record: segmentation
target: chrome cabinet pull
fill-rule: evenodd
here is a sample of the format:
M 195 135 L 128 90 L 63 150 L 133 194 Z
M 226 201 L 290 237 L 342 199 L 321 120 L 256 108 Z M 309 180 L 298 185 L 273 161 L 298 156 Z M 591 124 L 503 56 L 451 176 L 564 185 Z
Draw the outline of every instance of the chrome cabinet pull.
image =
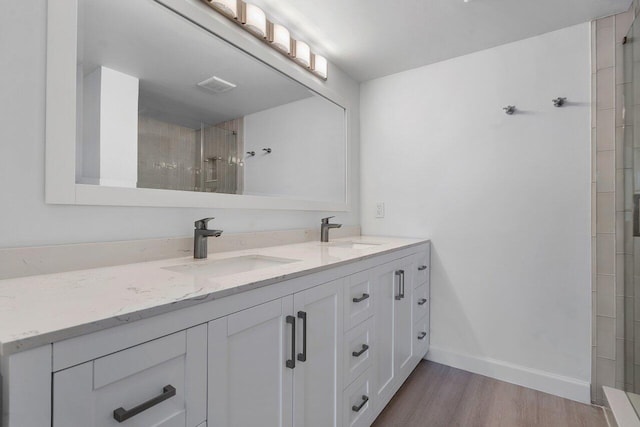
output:
M 303 348 L 302 353 L 298 353 L 297 357 L 298 361 L 305 362 L 307 359 L 307 313 L 303 311 L 298 311 L 297 316 L 298 318 L 302 319 L 303 323 Z
M 427 269 L 427 266 L 426 265 L 422 265 L 418 267 L 418 271 L 422 271 Z
M 358 303 L 363 301 L 369 298 L 370 296 L 369 294 L 365 293 L 363 293 L 361 297 L 357 298 L 354 297 L 352 300 L 354 303 Z
M 353 357 L 358 357 L 368 350 L 369 348 L 369 346 L 365 344 L 362 344 L 361 350 L 357 351 L 353 351 L 352 354 Z
M 418 301 L 418 305 L 422 306 L 423 305 L 427 302 L 427 299 L 423 298 Z
M 120 423 L 121 423 L 162 402 L 176 395 L 176 388 L 169 384 L 164 387 L 162 394 L 151 399 L 129 410 L 126 410 L 122 407 L 118 408 L 113 411 L 113 418 Z
M 424 339 L 426 337 L 427 333 L 423 331 L 423 332 L 420 333 L 417 338 L 420 340 Z
M 352 411 L 357 412 L 359 412 L 369 400 L 368 396 L 364 395 L 362 397 L 362 403 L 361 401 L 360 405 L 353 405 L 352 407 Z
M 296 318 L 293 316 L 286 316 L 286 323 L 291 325 L 292 336 L 291 343 L 291 358 L 286 361 L 286 367 L 293 369 L 295 368 L 295 361 L 296 339 Z

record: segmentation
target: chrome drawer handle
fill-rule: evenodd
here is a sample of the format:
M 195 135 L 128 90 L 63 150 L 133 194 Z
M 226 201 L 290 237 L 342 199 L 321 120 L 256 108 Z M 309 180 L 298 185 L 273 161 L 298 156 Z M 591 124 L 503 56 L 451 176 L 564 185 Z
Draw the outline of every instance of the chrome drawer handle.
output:
M 424 339 L 426 337 L 427 333 L 423 331 L 423 332 L 420 333 L 417 338 L 420 340 Z
M 422 271 L 427 269 L 427 266 L 425 265 L 421 265 L 421 266 L 417 268 L 419 269 L 417 270 Z
M 369 346 L 363 343 L 360 351 L 353 351 L 352 354 L 353 357 L 358 357 L 368 350 L 369 348 Z
M 126 410 L 122 407 L 118 408 L 113 411 L 113 418 L 120 423 L 121 423 L 162 402 L 176 395 L 176 389 L 171 385 L 166 385 L 163 389 L 162 394 L 151 399 L 129 410 Z
M 369 294 L 365 293 L 363 293 L 361 297 L 357 298 L 354 297 L 352 300 L 354 303 L 358 303 L 363 301 L 369 298 L 370 296 Z
M 352 410 L 355 412 L 359 412 L 369 400 L 368 396 L 364 395 L 362 397 L 362 403 L 361 401 L 360 405 L 354 405 L 352 406 Z
M 427 299 L 423 298 L 418 301 L 418 305 L 422 306 L 423 305 L 427 302 Z

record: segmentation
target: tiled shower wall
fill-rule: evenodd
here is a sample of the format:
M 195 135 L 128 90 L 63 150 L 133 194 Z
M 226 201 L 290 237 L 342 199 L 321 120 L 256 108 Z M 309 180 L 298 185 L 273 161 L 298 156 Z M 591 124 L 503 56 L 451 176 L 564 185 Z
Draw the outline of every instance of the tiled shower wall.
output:
M 628 12 L 597 20 L 592 23 L 592 243 L 593 262 L 592 291 L 593 318 L 592 323 L 592 383 L 591 398 L 594 403 L 603 404 L 602 385 L 631 390 L 633 383 L 633 337 L 625 342 L 625 310 L 633 309 L 633 297 L 625 296 L 624 287 L 625 259 L 631 258 L 632 250 L 625 249 L 624 240 L 625 224 L 625 213 L 630 220 L 630 212 L 625 212 L 624 193 L 624 170 L 625 166 L 624 145 L 625 125 L 623 117 L 623 96 L 626 84 L 623 63 L 623 51 L 622 42 L 632 24 L 637 7 L 636 0 Z

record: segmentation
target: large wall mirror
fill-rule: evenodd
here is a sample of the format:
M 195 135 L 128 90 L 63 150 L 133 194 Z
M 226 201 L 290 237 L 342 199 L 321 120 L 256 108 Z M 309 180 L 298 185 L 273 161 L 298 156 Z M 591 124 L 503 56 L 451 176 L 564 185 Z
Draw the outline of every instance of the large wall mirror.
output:
M 347 112 L 343 103 L 302 83 L 214 34 L 210 29 L 155 0 L 81 0 L 73 4 L 75 15 L 58 4 L 50 14 L 49 40 L 55 45 L 64 37 L 51 33 L 66 19 L 75 19 L 75 53 L 74 57 L 75 79 L 75 103 L 72 120 L 74 129 L 73 194 L 59 187 L 62 174 L 47 169 L 47 197 L 50 202 L 163 206 L 231 207 L 337 210 L 347 210 Z M 54 58 L 48 65 L 48 85 L 55 78 L 62 61 Z M 47 149 L 70 144 L 55 139 L 47 130 Z M 53 105 L 47 104 L 47 125 L 59 112 L 48 111 Z M 50 155 L 59 159 L 62 153 L 54 152 L 47 156 L 47 167 L 51 166 Z

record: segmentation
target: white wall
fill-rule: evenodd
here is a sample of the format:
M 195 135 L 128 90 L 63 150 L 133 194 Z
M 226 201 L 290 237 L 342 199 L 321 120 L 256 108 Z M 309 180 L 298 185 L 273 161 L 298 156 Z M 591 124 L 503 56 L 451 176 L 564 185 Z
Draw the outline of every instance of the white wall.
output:
M 591 334 L 590 243 L 590 32 L 588 23 L 515 43 L 367 82 L 361 86 L 361 107 L 362 233 L 432 237 L 432 359 L 583 401 L 589 400 Z M 375 203 L 386 202 L 386 218 L 374 219 Z M 565 108 L 553 108 L 552 98 L 566 96 L 570 102 Z M 518 107 L 519 113 L 508 117 L 501 108 L 512 103 Z
M 320 96 L 313 96 L 305 99 L 244 116 L 244 137 L 245 151 L 255 151 L 256 155 L 245 159 L 244 175 L 245 194 L 264 195 L 279 195 L 304 199 L 340 202 L 345 200 L 346 159 L 344 130 L 345 122 L 344 109 Z M 266 155 L 262 149 L 266 147 L 272 148 L 272 153 Z
M 98 207 L 46 205 L 44 201 L 44 165 L 46 0 L 22 1 L 18 0 L 3 1 L 0 17 L 0 65 L 3 77 L 0 81 L 0 92 L 2 96 L 0 103 L 0 248 L 65 243 L 138 239 L 174 236 L 186 236 L 192 234 L 193 220 L 206 216 L 216 216 L 215 227 L 231 232 L 316 227 L 324 212 L 313 212 L 215 209 Z M 355 105 L 350 132 L 353 153 L 358 153 L 359 141 L 358 106 L 359 86 L 335 66 L 331 66 L 331 75 L 327 84 Z M 337 221 L 350 225 L 359 225 L 359 180 L 358 155 L 352 155 L 353 179 L 349 182 L 354 208 L 348 213 L 337 213 Z

